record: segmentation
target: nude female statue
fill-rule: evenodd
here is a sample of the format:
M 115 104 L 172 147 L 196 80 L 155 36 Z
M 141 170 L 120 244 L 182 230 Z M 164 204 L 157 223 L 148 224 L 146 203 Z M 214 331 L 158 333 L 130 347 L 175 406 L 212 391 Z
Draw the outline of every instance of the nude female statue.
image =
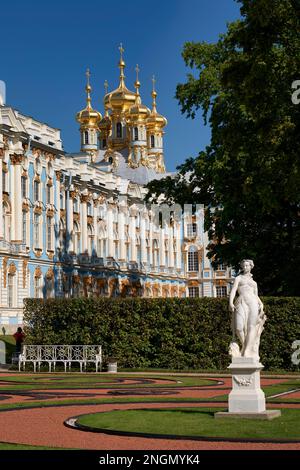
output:
M 258 353 L 260 338 L 266 318 L 263 308 L 263 304 L 258 295 L 257 284 L 252 277 L 251 270 L 254 266 L 253 260 L 243 259 L 240 264 L 241 270 L 240 274 L 236 277 L 229 299 L 229 308 L 233 315 L 233 341 L 231 342 L 229 351 L 232 357 L 242 356 L 247 357 L 253 357 L 259 360 L 259 353 Z M 241 350 L 235 339 L 236 334 L 241 344 Z M 238 297 L 234 302 L 234 298 L 238 292 Z

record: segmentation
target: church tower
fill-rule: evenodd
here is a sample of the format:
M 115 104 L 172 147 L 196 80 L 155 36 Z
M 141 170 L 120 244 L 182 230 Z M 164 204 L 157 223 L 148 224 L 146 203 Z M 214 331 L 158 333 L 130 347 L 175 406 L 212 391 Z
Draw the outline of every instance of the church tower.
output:
M 98 149 L 98 127 L 102 117 L 100 113 L 92 108 L 90 95 L 92 90 L 90 83 L 90 73 L 89 68 L 86 73 L 87 79 L 87 84 L 85 89 L 87 94 L 86 103 L 86 107 L 76 114 L 76 120 L 80 123 L 81 145 L 81 151 L 88 153 L 91 157 L 92 162 Z
M 128 147 L 129 137 L 127 132 L 126 113 L 130 107 L 134 106 L 136 99 L 136 94 L 128 89 L 125 84 L 125 77 L 124 72 L 125 66 L 125 62 L 123 58 L 123 54 L 124 50 L 121 43 L 119 48 L 120 52 L 120 60 L 118 65 L 120 70 L 120 81 L 117 89 L 105 95 L 104 102 L 105 110 L 110 110 L 111 132 L 108 142 L 108 147 L 114 150 L 119 150 Z
M 155 85 L 156 81 L 154 76 L 151 82 L 153 82 L 152 99 L 152 109 L 151 113 L 146 122 L 147 127 L 148 141 L 148 156 L 150 164 L 157 172 L 161 173 L 165 173 L 165 168 L 163 150 L 163 138 L 164 132 L 163 128 L 167 125 L 167 119 L 163 116 L 157 112 L 156 101 L 157 93 L 155 89 Z
M 137 64 L 136 69 L 136 80 L 135 84 L 136 92 L 136 101 L 134 106 L 129 109 L 126 116 L 127 120 L 129 136 L 129 148 L 128 165 L 133 168 L 141 165 L 148 166 L 147 145 L 147 134 L 146 123 L 147 119 L 150 115 L 150 110 L 146 106 L 142 104 L 140 93 L 139 68 Z

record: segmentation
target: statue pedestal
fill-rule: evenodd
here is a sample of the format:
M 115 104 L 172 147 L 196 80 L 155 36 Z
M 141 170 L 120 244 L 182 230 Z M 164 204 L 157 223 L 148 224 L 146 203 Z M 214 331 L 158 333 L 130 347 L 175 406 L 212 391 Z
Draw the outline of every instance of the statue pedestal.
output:
M 216 418 L 226 417 L 231 418 L 235 417 L 240 418 L 269 419 L 273 419 L 281 414 L 280 410 L 266 410 L 266 406 L 265 395 L 260 386 L 260 372 L 263 368 L 263 366 L 256 358 L 240 357 L 234 357 L 229 367 L 232 373 L 232 390 L 229 395 L 229 401 L 228 399 L 229 408 L 228 412 L 222 412 L 214 414 Z

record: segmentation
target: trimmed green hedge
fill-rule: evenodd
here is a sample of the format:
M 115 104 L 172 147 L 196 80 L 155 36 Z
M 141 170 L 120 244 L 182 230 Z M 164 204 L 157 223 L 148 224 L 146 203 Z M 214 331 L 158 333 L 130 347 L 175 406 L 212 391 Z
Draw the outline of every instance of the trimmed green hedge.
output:
M 224 369 L 229 365 L 228 346 L 231 340 L 230 315 L 228 311 L 228 299 L 204 298 L 171 299 L 117 298 L 79 298 L 75 299 L 26 299 L 25 303 L 26 343 L 33 344 L 101 344 L 105 355 L 116 357 L 120 366 L 134 368 L 145 367 L 184 369 Z M 297 368 L 291 363 L 292 342 L 300 338 L 300 298 L 270 298 L 263 298 L 266 314 L 268 318 L 262 336 L 260 352 L 262 361 L 266 369 L 283 369 L 292 370 Z

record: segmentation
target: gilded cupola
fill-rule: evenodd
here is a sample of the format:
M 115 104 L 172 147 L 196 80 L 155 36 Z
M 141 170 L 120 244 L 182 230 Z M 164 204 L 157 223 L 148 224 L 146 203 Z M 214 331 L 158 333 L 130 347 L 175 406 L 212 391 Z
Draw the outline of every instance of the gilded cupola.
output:
M 126 111 L 135 104 L 136 98 L 136 94 L 128 89 L 125 84 L 125 77 L 124 72 L 125 66 L 125 62 L 123 58 L 123 54 L 124 50 L 121 43 L 119 48 L 120 52 L 120 59 L 119 63 L 120 75 L 120 81 L 119 85 L 117 89 L 111 92 L 106 94 L 104 98 L 104 103 L 105 109 L 108 109 L 114 112 L 122 113 Z
M 90 94 L 92 89 L 90 83 L 90 73 L 89 68 L 86 73 L 87 78 L 86 91 L 87 96 L 86 101 L 86 107 L 76 114 L 76 120 L 80 123 L 81 143 L 81 151 L 93 154 L 95 153 L 98 147 L 98 127 L 102 117 L 100 113 L 92 108 L 91 102 L 91 98 Z
M 136 80 L 135 84 L 136 94 L 136 100 L 134 105 L 129 109 L 127 113 L 127 117 L 129 121 L 142 121 L 146 119 L 150 116 L 150 109 L 146 106 L 142 104 L 141 98 L 139 90 L 140 89 L 139 72 L 140 70 L 137 64 L 136 67 Z
M 78 112 L 76 116 L 76 120 L 80 123 L 81 127 L 86 127 L 84 128 L 93 127 L 97 127 L 102 117 L 100 113 L 92 108 L 91 101 L 91 93 L 92 89 L 90 83 L 90 73 L 89 68 L 86 73 L 87 78 L 87 82 L 85 90 L 87 95 L 86 100 L 86 107 L 82 110 Z
M 147 126 L 149 130 L 160 130 L 164 128 L 167 124 L 167 119 L 163 116 L 157 112 L 156 103 L 156 101 L 157 93 L 155 89 L 155 83 L 156 81 L 154 76 L 152 79 L 153 84 L 152 97 L 152 108 L 151 113 L 148 119 L 147 120 Z

